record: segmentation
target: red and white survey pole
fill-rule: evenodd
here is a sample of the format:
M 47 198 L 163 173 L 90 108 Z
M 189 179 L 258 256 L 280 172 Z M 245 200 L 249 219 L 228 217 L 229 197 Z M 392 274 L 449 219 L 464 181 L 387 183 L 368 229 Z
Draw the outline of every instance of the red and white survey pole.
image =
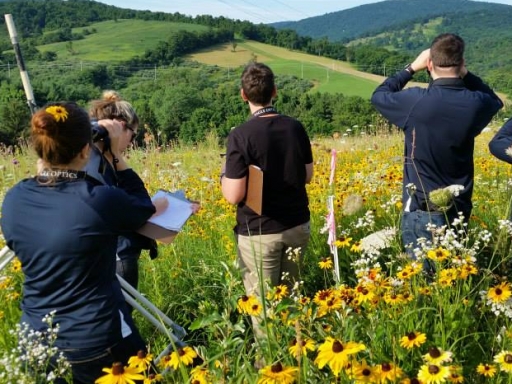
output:
M 335 189 L 334 187 L 336 163 L 336 156 L 337 154 L 335 149 L 332 149 L 331 154 L 331 169 L 329 183 L 330 191 L 330 195 L 328 196 L 327 207 L 328 211 L 327 218 L 328 238 L 327 242 L 330 248 L 331 254 L 333 255 L 334 267 L 334 276 L 336 283 L 340 283 L 340 274 L 338 254 L 338 250 L 335 244 L 337 236 L 336 233 L 336 227 L 334 207 Z

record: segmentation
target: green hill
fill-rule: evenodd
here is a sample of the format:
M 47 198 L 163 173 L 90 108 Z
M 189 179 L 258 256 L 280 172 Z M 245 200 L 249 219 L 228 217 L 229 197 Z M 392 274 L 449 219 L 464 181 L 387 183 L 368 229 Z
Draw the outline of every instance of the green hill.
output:
M 387 28 L 413 21 L 426 20 L 447 14 L 452 14 L 458 17 L 466 13 L 481 11 L 492 11 L 512 15 L 512 6 L 477 1 L 461 0 L 426 1 L 422 0 L 388 0 L 376 3 L 364 5 L 337 12 L 329 13 L 321 16 L 313 17 L 294 22 L 285 22 L 270 24 L 279 29 L 291 29 L 303 36 L 309 36 L 315 38 L 327 37 L 331 41 L 348 41 L 356 38 L 375 34 Z
M 121 19 L 90 24 L 86 29 L 96 31 L 87 35 L 82 39 L 73 41 L 70 47 L 69 41 L 37 46 L 37 49 L 42 52 L 55 52 L 59 61 L 90 61 L 115 62 L 126 61 L 137 55 L 143 54 L 146 50 L 156 48 L 160 41 L 166 40 L 178 31 L 187 31 L 192 32 L 207 31 L 208 27 L 195 24 L 133 19 L 128 20 Z M 84 28 L 74 28 L 72 33 L 81 33 Z

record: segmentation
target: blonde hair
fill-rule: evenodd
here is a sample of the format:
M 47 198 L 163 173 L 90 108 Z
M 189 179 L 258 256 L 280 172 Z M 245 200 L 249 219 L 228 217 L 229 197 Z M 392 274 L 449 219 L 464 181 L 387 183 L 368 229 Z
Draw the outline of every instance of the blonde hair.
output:
M 139 119 L 132 105 L 128 102 L 122 99 L 121 95 L 117 92 L 113 90 L 105 90 L 102 94 L 102 98 L 98 100 L 93 100 L 90 104 L 89 113 L 90 117 L 98 120 L 103 119 L 117 119 L 125 121 L 128 127 L 135 129 L 139 124 Z

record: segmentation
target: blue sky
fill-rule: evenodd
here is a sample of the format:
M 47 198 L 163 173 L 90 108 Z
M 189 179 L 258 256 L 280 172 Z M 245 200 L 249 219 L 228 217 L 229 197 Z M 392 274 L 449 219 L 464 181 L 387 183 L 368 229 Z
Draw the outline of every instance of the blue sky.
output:
M 365 4 L 375 3 L 383 0 L 143 0 L 98 0 L 103 3 L 129 9 L 159 11 L 170 13 L 178 12 L 187 15 L 209 14 L 215 16 L 223 16 L 235 19 L 248 20 L 255 23 L 269 23 L 279 21 L 293 21 L 350 8 Z M 512 5 L 512 0 L 489 0 L 489 2 Z M 424 0 L 433 2 L 441 0 Z

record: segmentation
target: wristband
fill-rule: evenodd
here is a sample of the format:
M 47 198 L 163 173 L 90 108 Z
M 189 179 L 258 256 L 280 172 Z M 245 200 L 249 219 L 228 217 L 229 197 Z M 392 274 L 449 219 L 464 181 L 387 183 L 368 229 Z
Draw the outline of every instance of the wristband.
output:
M 412 68 L 411 64 L 407 64 L 405 68 L 403 69 L 405 70 L 411 74 L 412 77 L 415 73 L 414 69 Z

